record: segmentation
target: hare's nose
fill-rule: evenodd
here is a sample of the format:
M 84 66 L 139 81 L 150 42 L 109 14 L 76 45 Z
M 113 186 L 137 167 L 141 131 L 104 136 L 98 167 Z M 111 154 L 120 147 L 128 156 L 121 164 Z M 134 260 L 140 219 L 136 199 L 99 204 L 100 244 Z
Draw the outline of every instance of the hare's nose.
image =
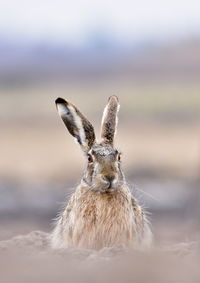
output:
M 109 182 L 111 183 L 115 178 L 115 176 L 113 175 L 104 175 L 104 179 Z
M 104 180 L 109 183 L 109 185 L 108 189 L 112 187 L 112 182 L 114 181 L 115 177 L 114 175 L 104 175 Z

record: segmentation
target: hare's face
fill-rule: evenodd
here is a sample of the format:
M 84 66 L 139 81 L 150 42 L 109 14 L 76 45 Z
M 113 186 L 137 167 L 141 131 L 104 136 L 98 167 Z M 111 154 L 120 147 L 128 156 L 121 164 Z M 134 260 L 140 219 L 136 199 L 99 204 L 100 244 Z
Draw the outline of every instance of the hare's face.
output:
M 123 182 L 123 174 L 121 170 L 120 161 L 120 153 L 115 149 L 113 147 L 99 144 L 92 147 L 87 156 L 88 158 L 88 166 L 84 177 L 84 181 L 88 184 L 91 189 L 101 193 L 106 192 L 111 192 L 117 190 L 121 187 L 121 183 Z
M 120 154 L 114 147 L 114 137 L 116 132 L 117 122 L 117 117 L 119 106 L 118 98 L 115 96 L 111 96 L 104 110 L 101 129 L 101 143 L 97 143 L 95 137 L 94 129 L 92 125 L 72 103 L 68 102 L 61 98 L 56 99 L 56 104 L 59 114 L 71 135 L 75 138 L 88 158 L 88 167 L 85 173 L 83 180 L 89 187 L 90 189 L 102 192 L 114 191 L 120 188 L 123 182 L 123 175 L 120 168 Z

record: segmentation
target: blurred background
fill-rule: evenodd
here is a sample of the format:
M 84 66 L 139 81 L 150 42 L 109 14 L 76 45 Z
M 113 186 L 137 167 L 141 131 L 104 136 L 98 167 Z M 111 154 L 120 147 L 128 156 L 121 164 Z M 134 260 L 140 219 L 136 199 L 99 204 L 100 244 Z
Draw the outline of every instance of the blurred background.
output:
M 81 178 L 86 162 L 79 147 L 68 133 L 55 109 L 54 101 L 58 96 L 73 101 L 95 126 L 98 137 L 102 112 L 109 96 L 114 94 L 119 97 L 121 104 L 116 145 L 123 153 L 122 159 L 124 171 L 135 194 L 150 213 L 153 231 L 158 242 L 193 239 L 199 234 L 200 222 L 200 198 L 199 185 L 200 163 L 200 31 L 200 5 L 198 1 L 169 0 L 164 2 L 156 0 L 146 1 L 105 1 L 77 0 L 72 2 L 44 0 L 14 1 L 8 0 L 1 3 L 0 18 L 0 239 L 5 239 L 19 233 L 25 233 L 35 229 L 50 231 L 52 227 L 52 220 L 60 209 L 67 197 Z

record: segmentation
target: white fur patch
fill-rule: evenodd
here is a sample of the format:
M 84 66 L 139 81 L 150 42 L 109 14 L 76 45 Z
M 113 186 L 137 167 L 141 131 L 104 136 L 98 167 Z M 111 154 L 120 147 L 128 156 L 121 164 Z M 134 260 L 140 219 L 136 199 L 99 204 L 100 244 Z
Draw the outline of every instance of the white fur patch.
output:
M 60 104 L 57 104 L 57 107 L 59 115 L 62 117 L 66 116 L 69 112 L 66 106 L 62 104 L 58 103 Z
M 103 112 L 102 121 L 101 125 L 103 125 L 107 115 L 108 111 L 108 105 L 105 106 L 107 107 L 105 107 Z
M 118 114 L 120 107 L 120 106 L 118 103 L 116 115 L 116 119 L 115 132 L 115 136 L 117 132 L 118 120 Z
M 87 146 L 85 134 L 81 118 L 78 116 L 73 106 L 69 105 L 68 104 L 69 111 L 70 109 L 71 115 L 72 115 L 76 126 L 78 130 L 79 136 L 82 144 L 85 148 Z

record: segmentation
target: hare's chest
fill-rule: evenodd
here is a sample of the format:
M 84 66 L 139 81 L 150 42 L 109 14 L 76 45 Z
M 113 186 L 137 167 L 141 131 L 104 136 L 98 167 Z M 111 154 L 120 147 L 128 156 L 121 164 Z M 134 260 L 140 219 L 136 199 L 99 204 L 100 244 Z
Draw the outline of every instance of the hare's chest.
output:
M 127 198 L 120 194 L 110 194 L 107 193 L 103 194 L 92 196 L 89 195 L 87 199 L 84 199 L 84 201 L 80 200 L 78 204 L 77 205 L 77 217 L 81 217 L 83 220 L 94 223 L 98 223 L 110 221 L 119 218 L 123 217 L 126 215 L 130 214 L 131 208 L 131 201 Z
M 90 197 L 82 203 L 77 204 L 74 217 L 74 228 L 75 234 L 79 234 L 78 238 L 83 238 L 85 234 L 88 239 L 93 239 L 95 243 L 98 242 L 97 239 L 102 242 L 108 242 L 103 244 L 108 244 L 114 240 L 114 238 L 116 242 L 120 234 L 122 238 L 125 233 L 129 238 L 131 231 L 132 227 L 133 213 L 130 199 L 124 197 L 120 195 L 110 195 L 105 194 L 94 197 Z
M 120 222 L 130 217 L 131 209 L 131 203 L 127 200 L 118 197 L 118 198 L 110 196 L 101 196 L 101 197 L 94 199 L 90 199 L 85 207 L 79 211 L 83 220 L 87 222 L 91 222 L 91 224 L 100 225 L 110 225 L 115 221 Z

